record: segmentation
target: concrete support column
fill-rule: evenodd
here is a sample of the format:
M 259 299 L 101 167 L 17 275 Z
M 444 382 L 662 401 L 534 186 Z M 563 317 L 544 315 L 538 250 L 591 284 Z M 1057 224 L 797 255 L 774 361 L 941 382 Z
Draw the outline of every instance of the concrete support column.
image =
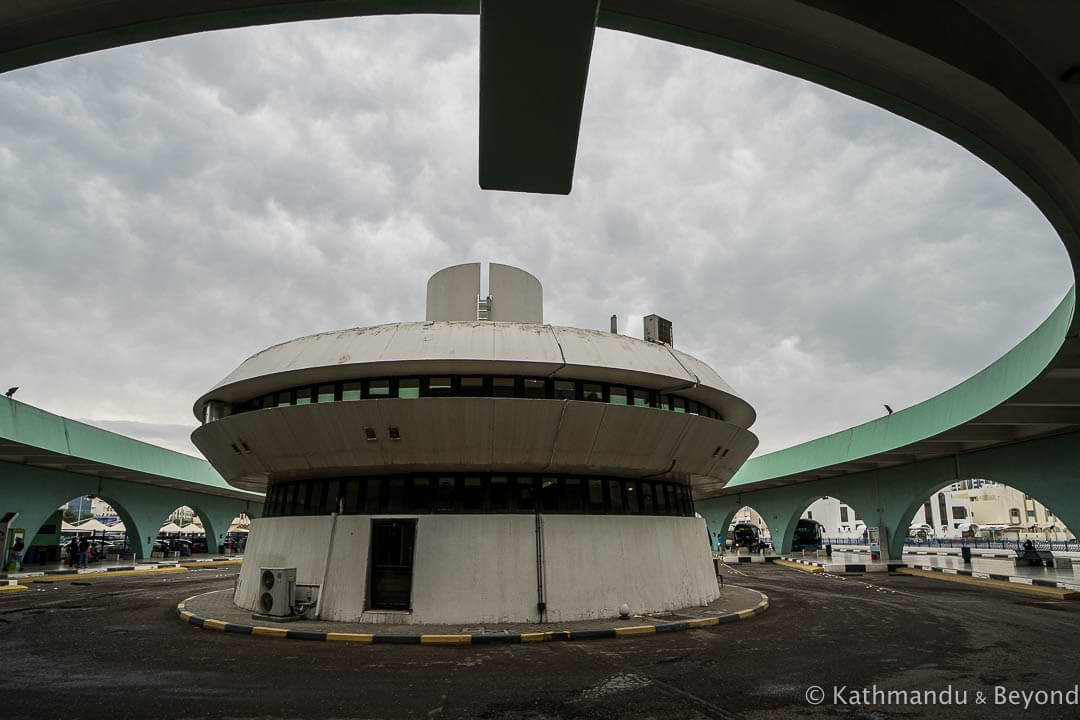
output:
M 208 553 L 219 553 L 219 545 L 223 543 L 225 534 L 231 522 L 237 513 L 230 509 L 226 510 L 207 511 L 200 508 L 195 508 L 203 524 L 206 536 Z

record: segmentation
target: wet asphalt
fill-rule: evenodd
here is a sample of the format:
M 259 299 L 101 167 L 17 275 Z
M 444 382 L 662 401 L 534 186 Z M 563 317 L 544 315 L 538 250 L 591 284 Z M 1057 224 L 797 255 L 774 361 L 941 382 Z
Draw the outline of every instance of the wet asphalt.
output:
M 343 644 L 234 635 L 191 627 L 176 619 L 175 603 L 197 593 L 231 587 L 235 567 L 206 568 L 178 575 L 102 579 L 34 585 L 27 592 L 0 594 L 0 718 L 538 718 L 894 718 L 1079 717 L 1080 707 L 1065 694 L 1080 681 L 1080 602 L 1048 600 L 1005 591 L 987 591 L 920 578 L 879 574 L 860 576 L 813 575 L 768 564 L 726 568 L 725 581 L 768 593 L 772 606 L 763 616 L 718 627 L 637 638 L 517 645 L 447 647 Z

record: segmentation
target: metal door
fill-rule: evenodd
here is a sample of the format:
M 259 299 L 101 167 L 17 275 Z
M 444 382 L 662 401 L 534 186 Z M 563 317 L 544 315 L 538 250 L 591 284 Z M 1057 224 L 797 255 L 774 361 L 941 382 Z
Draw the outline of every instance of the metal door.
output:
M 371 609 L 407 610 L 411 609 L 411 589 L 416 520 L 373 520 L 372 525 L 371 558 Z

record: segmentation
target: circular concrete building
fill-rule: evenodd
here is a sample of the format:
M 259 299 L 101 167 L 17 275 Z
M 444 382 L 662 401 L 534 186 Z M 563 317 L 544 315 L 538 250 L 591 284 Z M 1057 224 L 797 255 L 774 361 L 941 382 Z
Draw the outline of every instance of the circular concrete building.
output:
M 721 488 L 755 448 L 754 411 L 709 366 L 665 342 L 640 340 L 613 333 L 543 325 L 541 284 L 525 271 L 492 263 L 488 295 L 480 294 L 480 264 L 466 264 L 439 271 L 428 283 L 427 320 L 309 335 L 274 346 L 249 358 L 194 405 L 202 424 L 191 439 L 230 484 L 267 493 L 265 516 L 254 521 L 234 600 L 241 608 L 260 609 L 260 568 L 296 568 L 296 583 L 321 587 L 317 611 L 323 619 L 396 623 L 535 622 L 614 617 L 624 602 L 637 614 L 709 603 L 718 593 L 705 522 L 694 514 L 693 497 Z M 670 342 L 670 324 L 650 315 L 659 335 Z

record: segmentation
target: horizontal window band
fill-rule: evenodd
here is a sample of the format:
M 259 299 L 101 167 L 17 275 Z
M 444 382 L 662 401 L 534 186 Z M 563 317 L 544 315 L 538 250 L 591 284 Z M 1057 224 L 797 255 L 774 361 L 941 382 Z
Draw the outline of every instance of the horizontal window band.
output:
M 271 483 L 267 489 L 265 516 L 294 516 L 340 514 L 528 514 L 532 513 L 561 514 L 695 516 L 691 489 L 683 484 L 645 479 L 567 475 L 533 475 L 494 473 L 417 473 L 392 475 L 335 477 Z
M 231 404 L 210 400 L 205 404 L 203 422 L 211 422 L 226 416 L 264 409 L 299 405 L 374 399 L 405 399 L 435 397 L 498 397 L 540 399 L 571 400 L 660 409 L 723 420 L 723 414 L 708 405 L 682 396 L 628 385 L 580 380 L 544 377 L 477 375 L 449 375 L 372 378 L 292 387 L 261 395 L 240 403 Z

